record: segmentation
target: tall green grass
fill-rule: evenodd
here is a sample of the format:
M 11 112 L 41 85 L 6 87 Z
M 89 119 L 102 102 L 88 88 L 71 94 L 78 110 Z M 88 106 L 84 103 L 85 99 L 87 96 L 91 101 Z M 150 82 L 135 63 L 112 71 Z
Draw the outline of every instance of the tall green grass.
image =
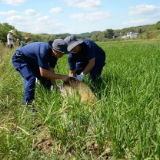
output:
M 14 52 L 6 49 L 5 52 L 0 54 L 1 59 L 0 70 L 0 137 L 1 141 L 0 146 L 0 155 L 1 159 L 108 159 L 159 159 L 160 155 L 160 104 L 159 100 L 160 96 L 160 41 L 125 41 L 127 42 L 98 43 L 106 51 L 106 65 L 103 70 L 102 77 L 103 81 L 101 85 L 93 90 L 98 98 L 98 100 L 93 106 L 91 111 L 90 107 L 80 102 L 80 99 L 71 97 L 65 98 L 61 96 L 60 92 L 54 91 L 49 92 L 37 85 L 36 89 L 34 105 L 38 111 L 38 116 L 34 114 L 28 109 L 20 104 L 23 96 L 23 81 L 19 74 L 14 69 L 11 63 L 11 57 Z M 68 74 L 69 69 L 66 56 L 58 61 L 58 67 L 56 71 L 62 74 Z M 85 82 L 88 83 L 86 76 Z M 5 49 L 1 46 L 1 50 Z M 58 81 L 59 85 L 62 82 Z

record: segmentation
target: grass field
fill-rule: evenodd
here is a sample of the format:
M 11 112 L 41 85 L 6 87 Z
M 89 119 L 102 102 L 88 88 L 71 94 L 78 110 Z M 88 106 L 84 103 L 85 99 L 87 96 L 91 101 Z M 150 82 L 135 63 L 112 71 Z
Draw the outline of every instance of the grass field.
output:
M 103 81 L 100 87 L 95 90 L 95 94 L 99 100 L 94 104 L 91 111 L 88 106 L 81 103 L 78 99 L 70 98 L 63 98 L 59 92 L 54 91 L 48 92 L 37 85 L 34 104 L 38 111 L 38 116 L 29 109 L 21 105 L 23 94 L 23 80 L 13 67 L 11 63 L 11 58 L 14 52 L 2 46 L 0 48 L 0 138 L 0 159 L 12 160 L 23 159 L 30 159 L 37 160 L 42 159 L 46 160 L 51 159 L 68 159 L 77 160 L 81 159 L 90 160 L 102 159 L 120 160 L 124 159 L 151 160 L 153 159 L 158 160 L 160 156 L 160 78 L 160 41 L 151 40 L 149 41 L 127 41 L 119 42 L 97 43 L 106 51 L 106 65 L 102 74 Z M 65 56 L 58 61 L 58 69 L 56 66 L 56 72 L 63 74 L 68 74 L 68 68 L 67 57 Z M 88 85 L 87 77 L 85 81 Z M 57 82 L 61 85 L 61 80 Z

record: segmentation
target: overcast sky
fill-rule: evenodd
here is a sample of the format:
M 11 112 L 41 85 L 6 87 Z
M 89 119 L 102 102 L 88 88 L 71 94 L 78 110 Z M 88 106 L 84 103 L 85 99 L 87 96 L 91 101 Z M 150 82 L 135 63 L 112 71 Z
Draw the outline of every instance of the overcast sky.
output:
M 160 0 L 0 0 L 0 23 L 6 22 L 14 26 L 17 30 L 26 32 L 35 33 L 47 33 L 51 34 L 66 33 L 71 33 L 73 34 L 96 31 L 103 31 L 107 29 L 120 29 L 128 27 L 135 26 L 150 24 L 154 24 L 158 21 L 160 21 Z

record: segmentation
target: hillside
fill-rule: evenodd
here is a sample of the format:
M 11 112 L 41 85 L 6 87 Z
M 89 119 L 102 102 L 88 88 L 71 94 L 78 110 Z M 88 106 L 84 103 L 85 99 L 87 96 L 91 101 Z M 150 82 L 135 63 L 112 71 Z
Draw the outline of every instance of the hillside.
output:
M 150 25 L 146 25 L 134 27 L 130 27 L 121 29 L 114 30 L 110 29 L 106 29 L 105 31 L 97 31 L 89 32 L 78 34 L 73 34 L 76 35 L 78 39 L 84 39 L 84 38 L 92 40 L 98 42 L 102 42 L 116 40 L 121 40 L 121 36 L 125 35 L 129 32 L 136 33 L 138 33 L 138 38 L 141 39 L 159 39 L 160 35 L 160 22 L 159 20 L 156 24 Z M 29 37 L 30 38 L 29 43 L 37 41 L 47 41 L 52 40 L 57 38 L 61 38 L 63 39 L 69 35 L 71 35 L 70 33 L 56 34 L 48 34 L 44 33 L 38 34 L 29 33 L 18 31 L 15 27 L 10 25 L 6 23 L 2 24 L 0 24 L 0 41 L 4 43 L 6 42 L 6 36 L 8 32 L 8 30 L 14 30 L 14 36 L 15 40 L 18 39 L 23 39 L 25 44 L 29 42 L 24 39 L 25 37 Z

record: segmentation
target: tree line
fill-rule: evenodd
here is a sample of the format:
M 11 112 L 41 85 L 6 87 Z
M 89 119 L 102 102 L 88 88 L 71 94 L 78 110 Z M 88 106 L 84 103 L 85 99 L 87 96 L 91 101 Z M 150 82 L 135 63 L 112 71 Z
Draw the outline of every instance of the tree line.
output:
M 116 40 L 120 40 L 121 38 L 121 36 L 125 35 L 129 32 L 136 33 L 138 33 L 138 38 L 143 39 L 149 39 L 156 38 L 160 39 L 160 22 L 159 20 L 156 24 L 150 25 L 146 25 L 134 27 L 130 27 L 116 30 L 111 29 L 107 29 L 104 31 L 100 31 L 88 32 L 80 34 L 74 34 L 76 35 L 78 39 L 88 39 L 92 40 L 96 42 L 103 42 Z M 9 23 L 0 23 L 0 42 L 4 44 L 7 42 L 7 35 L 10 30 L 13 30 L 14 32 L 14 41 L 16 42 L 17 39 L 19 39 L 23 40 L 24 44 L 25 44 L 33 42 L 42 41 L 46 42 L 50 40 L 55 40 L 53 39 L 61 38 L 63 39 L 72 34 L 67 33 L 61 34 L 55 34 L 57 35 L 51 34 L 44 34 L 46 33 L 40 34 L 36 34 L 19 31 L 13 26 L 8 24 Z M 24 39 L 26 38 L 24 37 L 29 37 L 29 41 Z

